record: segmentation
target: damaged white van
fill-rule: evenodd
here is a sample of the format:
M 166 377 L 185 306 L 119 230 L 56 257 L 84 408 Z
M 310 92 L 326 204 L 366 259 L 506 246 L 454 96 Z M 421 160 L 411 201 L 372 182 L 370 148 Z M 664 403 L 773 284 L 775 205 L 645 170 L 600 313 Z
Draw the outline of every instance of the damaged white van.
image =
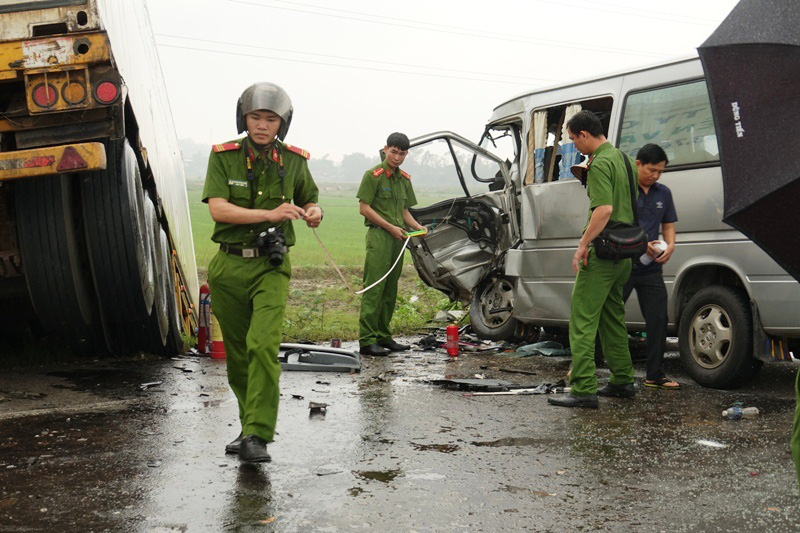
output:
M 424 282 L 469 306 L 473 330 L 485 339 L 507 339 L 530 327 L 567 328 L 574 277 L 570 263 L 586 220 L 588 201 L 585 189 L 568 170 L 581 159 L 564 130 L 568 119 L 582 109 L 591 110 L 602 119 L 610 142 L 633 157 L 645 143 L 657 143 L 666 151 L 670 162 L 660 181 L 671 189 L 679 217 L 675 252 L 663 271 L 669 297 L 669 331 L 678 336 L 682 361 L 688 373 L 701 385 L 720 388 L 738 387 L 754 376 L 763 361 L 789 359 L 800 343 L 800 285 L 752 242 L 722 222 L 723 194 L 716 135 L 701 64 L 696 57 L 567 85 L 534 91 L 504 102 L 496 108 L 478 145 L 447 131 L 413 139 L 409 160 L 438 160 L 437 183 L 451 182 L 460 192 L 452 199 L 412 210 L 413 215 L 430 230 L 427 237 L 412 239 L 411 252 L 415 266 Z M 629 331 L 645 329 L 635 292 L 625 306 Z

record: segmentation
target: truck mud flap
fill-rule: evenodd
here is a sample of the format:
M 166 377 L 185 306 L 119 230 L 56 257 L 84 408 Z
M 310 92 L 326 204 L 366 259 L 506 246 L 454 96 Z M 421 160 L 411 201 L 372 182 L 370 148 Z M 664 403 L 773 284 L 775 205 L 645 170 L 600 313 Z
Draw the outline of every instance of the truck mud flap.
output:
M 281 343 L 278 357 L 282 370 L 291 371 L 334 372 L 361 372 L 361 359 L 358 353 L 346 350 L 306 344 Z

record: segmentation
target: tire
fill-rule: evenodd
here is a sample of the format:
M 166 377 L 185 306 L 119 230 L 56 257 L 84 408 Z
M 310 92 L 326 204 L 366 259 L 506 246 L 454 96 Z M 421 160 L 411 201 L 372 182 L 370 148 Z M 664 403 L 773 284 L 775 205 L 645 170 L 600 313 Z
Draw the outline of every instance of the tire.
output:
M 701 290 L 691 298 L 682 313 L 679 326 L 679 344 L 682 363 L 688 374 L 699 384 L 711 388 L 727 389 L 738 388 L 754 378 L 761 366 L 761 361 L 752 357 L 753 330 L 751 309 L 745 293 L 739 289 L 720 285 L 714 285 Z
M 142 324 L 148 324 L 154 301 L 155 287 L 153 260 L 153 232 L 146 222 L 144 195 L 136 156 L 127 141 L 106 141 L 107 169 L 84 174 L 81 185 L 81 192 L 86 233 L 92 274 L 104 316 L 119 337 L 126 340 L 125 347 L 128 352 L 150 348 L 148 335 L 141 335 Z
M 145 197 L 145 218 L 146 224 L 153 237 L 148 240 L 154 261 L 154 303 L 148 326 L 148 330 L 152 340 L 152 351 L 157 354 L 163 353 L 166 345 L 166 341 L 169 330 L 169 320 L 167 306 L 167 301 L 171 288 L 168 284 L 171 279 L 168 270 L 164 267 L 168 264 L 163 257 L 164 253 L 161 244 L 161 227 L 156 215 L 153 203 L 149 197 Z
M 512 317 L 514 302 L 514 283 L 506 277 L 498 276 L 489 276 L 479 284 L 473 295 L 469 310 L 470 319 L 473 331 L 480 338 L 493 341 L 510 340 L 514 338 L 518 325 L 518 321 Z
M 19 241 L 29 295 L 40 324 L 44 330 L 62 335 L 75 350 L 84 355 L 101 355 L 109 352 L 98 305 L 88 266 L 88 259 L 81 224 L 77 178 L 72 174 L 21 181 L 16 186 L 16 206 Z
M 163 274 L 163 281 L 165 289 L 165 315 L 167 327 L 165 342 L 162 354 L 167 355 L 175 355 L 183 352 L 183 345 L 181 321 L 178 309 L 178 294 L 175 282 L 172 254 L 167 235 L 164 230 L 160 228 L 158 238 L 158 268 Z

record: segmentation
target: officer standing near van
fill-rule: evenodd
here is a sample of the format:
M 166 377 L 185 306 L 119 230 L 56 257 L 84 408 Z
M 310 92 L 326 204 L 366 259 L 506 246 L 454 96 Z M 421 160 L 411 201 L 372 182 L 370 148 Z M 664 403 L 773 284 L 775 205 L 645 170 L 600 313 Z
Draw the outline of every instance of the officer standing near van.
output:
M 569 137 L 580 152 L 590 156 L 587 175 L 587 193 L 589 197 L 589 219 L 571 263 L 576 277 L 572 295 L 569 334 L 572 355 L 571 392 L 566 396 L 548 398 L 548 403 L 559 406 L 595 408 L 599 406 L 597 395 L 632 398 L 635 394 L 633 383 L 633 367 L 629 352 L 622 291 L 631 271 L 631 259 L 612 260 L 598 259 L 590 245 L 612 219 L 619 222 L 633 223 L 630 186 L 625 161 L 626 155 L 614 147 L 606 140 L 602 123 L 594 113 L 585 110 L 577 113 L 566 123 Z M 611 376 L 609 383 L 598 391 L 594 356 L 595 338 L 598 331 Z
M 668 297 L 663 278 L 662 266 L 668 261 L 674 251 L 676 239 L 676 233 L 674 223 L 678 220 L 671 193 L 668 187 L 657 182 L 669 161 L 662 147 L 651 143 L 643 146 L 637 153 L 636 162 L 638 173 L 638 196 L 637 203 L 640 225 L 648 236 L 648 254 L 652 259 L 648 264 L 644 264 L 638 259 L 633 260 L 631 275 L 623 289 L 623 300 L 627 301 L 632 291 L 636 290 L 638 302 L 646 325 L 646 375 L 645 386 L 657 388 L 675 390 L 681 387 L 679 383 L 668 379 L 661 368 L 666 347 L 667 311 Z M 667 247 L 663 251 L 655 247 L 661 232 Z
M 277 359 L 291 272 L 288 250 L 296 241 L 291 221 L 302 219 L 312 228 L 319 226 L 323 213 L 317 205 L 318 191 L 307 165 L 308 152 L 284 143 L 292 118 L 293 108 L 288 93 L 273 83 L 255 83 L 243 92 L 237 103 L 236 122 L 239 134 L 247 130 L 246 138 L 212 146 L 203 196 L 215 224 L 212 239 L 221 247 L 208 266 L 208 278 L 213 300 L 214 314 L 220 325 L 225 344 L 228 381 L 237 399 L 241 429 L 240 436 L 226 446 L 226 453 L 238 453 L 242 460 L 252 462 L 270 461 L 266 445 L 273 440 L 278 410 L 280 365 Z
M 417 203 L 409 174 L 399 168 L 408 153 L 410 142 L 405 134 L 395 132 L 388 136 L 384 149 L 385 158 L 381 163 L 366 171 L 357 193 L 360 214 L 365 217 L 365 224 L 368 228 L 366 238 L 366 251 L 363 280 L 365 287 L 369 287 L 387 273 L 402 250 L 406 237 L 406 228 L 425 230 L 410 213 L 408 209 Z M 390 325 L 396 302 L 398 281 L 402 270 L 402 257 L 385 280 L 365 292 L 362 296 L 359 321 L 360 353 L 373 356 L 385 356 L 392 352 L 409 350 L 410 346 L 393 341 Z

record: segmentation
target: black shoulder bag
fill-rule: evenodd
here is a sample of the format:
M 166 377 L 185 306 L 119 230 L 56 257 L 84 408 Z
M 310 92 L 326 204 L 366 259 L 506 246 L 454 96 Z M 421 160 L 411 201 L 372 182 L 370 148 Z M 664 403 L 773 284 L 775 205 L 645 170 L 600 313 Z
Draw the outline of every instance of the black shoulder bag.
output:
M 632 171 L 628 157 L 624 153 L 620 152 L 624 160 L 629 178 L 632 208 L 634 217 L 633 224 L 629 224 L 610 220 L 604 229 L 592 242 L 597 257 L 601 259 L 617 260 L 638 257 L 645 253 L 647 249 L 647 236 L 638 222 L 638 212 L 635 193 L 635 184 Z

